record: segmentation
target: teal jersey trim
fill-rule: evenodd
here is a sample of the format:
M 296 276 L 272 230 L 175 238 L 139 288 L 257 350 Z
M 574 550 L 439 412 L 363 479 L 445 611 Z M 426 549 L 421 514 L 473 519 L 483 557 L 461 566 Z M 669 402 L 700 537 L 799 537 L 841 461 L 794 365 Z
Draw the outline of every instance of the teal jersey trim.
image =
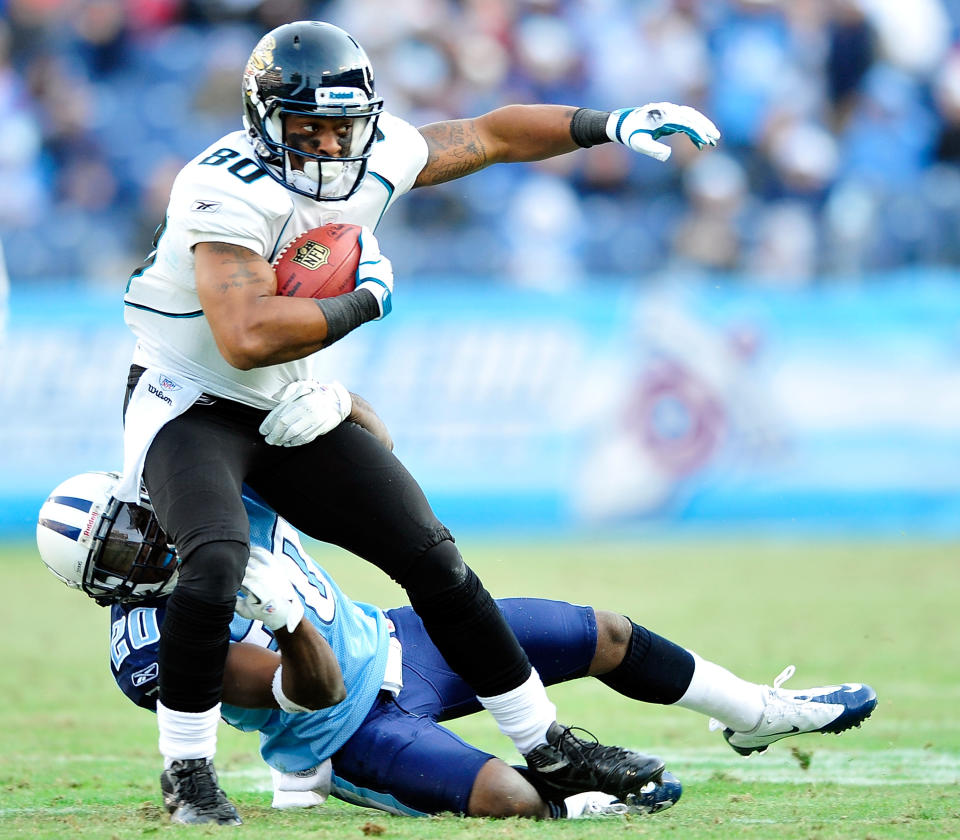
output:
M 202 317 L 204 314 L 203 310 L 185 313 L 175 313 L 167 312 L 143 305 L 130 302 L 124 300 L 124 305 L 136 309 L 165 317 L 174 318 L 191 318 Z
M 387 200 L 382 211 L 380 213 L 376 223 L 374 226 L 374 231 L 379 224 L 383 215 L 388 207 L 395 191 L 395 186 L 382 176 L 372 171 L 367 174 L 374 178 L 382 184 L 387 191 Z
M 293 215 L 293 209 L 284 224 L 278 236 L 268 261 L 272 264 L 283 240 L 283 236 Z
M 166 214 L 163 221 L 156 231 L 151 250 L 145 259 L 143 264 L 136 269 L 129 277 L 123 293 L 128 293 L 133 280 L 138 278 L 149 268 L 154 264 L 159 246 L 161 240 L 166 231 L 168 218 Z

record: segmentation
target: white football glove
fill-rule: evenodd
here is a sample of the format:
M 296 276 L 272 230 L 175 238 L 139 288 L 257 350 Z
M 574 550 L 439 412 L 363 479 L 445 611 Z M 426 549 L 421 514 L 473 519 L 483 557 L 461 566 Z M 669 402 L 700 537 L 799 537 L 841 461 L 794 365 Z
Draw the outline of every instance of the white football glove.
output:
M 298 380 L 285 386 L 276 396 L 280 401 L 269 413 L 258 429 L 268 444 L 289 447 L 302 445 L 310 442 L 320 435 L 328 433 L 348 417 L 352 409 L 352 399 L 346 388 L 337 381 L 325 384 L 312 380 Z
M 235 612 L 246 618 L 260 621 L 272 631 L 285 627 L 291 633 L 304 617 L 304 607 L 291 582 L 279 567 L 269 551 L 261 547 L 252 547 L 246 570 L 236 602 Z
M 606 125 L 606 133 L 611 140 L 627 146 L 636 151 L 664 162 L 671 156 L 671 147 L 658 141 L 661 137 L 677 133 L 686 134 L 699 150 L 706 145 L 715 146 L 721 135 L 714 123 L 694 108 L 665 102 L 648 104 L 642 107 L 617 109 L 609 115 Z
M 392 295 L 394 280 L 392 265 L 389 259 L 382 255 L 377 239 L 370 228 L 363 226 L 359 240 L 361 248 L 359 264 L 357 274 L 356 289 L 366 289 L 374 295 L 378 303 L 380 314 L 376 320 L 380 320 L 391 312 L 392 304 Z

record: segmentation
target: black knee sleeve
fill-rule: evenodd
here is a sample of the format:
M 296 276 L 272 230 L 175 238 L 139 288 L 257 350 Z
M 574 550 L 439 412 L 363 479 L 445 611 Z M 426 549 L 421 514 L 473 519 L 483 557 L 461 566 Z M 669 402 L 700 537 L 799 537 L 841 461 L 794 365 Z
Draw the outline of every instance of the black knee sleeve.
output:
M 179 711 L 200 712 L 209 709 L 220 700 L 229 639 L 229 626 L 233 616 L 237 590 L 241 581 L 249 553 L 243 543 L 228 541 L 203 545 L 185 559 L 174 591 L 167 603 L 158 654 L 160 701 L 168 708 Z
M 596 677 L 620 694 L 640 701 L 667 705 L 674 703 L 681 698 L 689 686 L 694 670 L 694 658 L 687 650 L 631 621 L 633 628 L 626 655 L 621 663 L 612 672 Z
M 220 602 L 229 601 L 233 603 L 242 580 L 249 557 L 249 546 L 235 541 L 225 540 L 202 544 L 183 559 L 176 589 L 201 601 Z
M 220 700 L 229 639 L 229 625 L 234 613 L 235 600 L 211 604 L 179 591 L 179 586 L 168 599 L 158 652 L 160 701 L 168 708 L 178 711 L 199 712 L 209 709 Z
M 531 669 L 529 660 L 497 605 L 474 572 L 465 564 L 452 540 L 445 540 L 427 551 L 410 566 L 403 582 L 412 606 L 420 617 L 432 640 L 448 663 L 480 696 L 493 696 L 518 687 L 529 677 Z

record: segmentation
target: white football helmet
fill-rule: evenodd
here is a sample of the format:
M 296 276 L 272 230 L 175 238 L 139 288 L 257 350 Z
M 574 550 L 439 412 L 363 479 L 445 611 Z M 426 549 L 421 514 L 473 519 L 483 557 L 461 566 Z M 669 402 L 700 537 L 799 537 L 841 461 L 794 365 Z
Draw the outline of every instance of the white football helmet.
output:
M 68 586 L 82 590 L 101 605 L 134 602 L 170 593 L 175 585 L 179 567 L 179 558 L 159 524 L 146 495 L 142 491 L 140 504 L 120 502 L 112 496 L 120 477 L 116 472 L 87 472 L 68 479 L 56 487 L 40 510 L 37 528 L 37 544 L 42 559 L 51 572 Z

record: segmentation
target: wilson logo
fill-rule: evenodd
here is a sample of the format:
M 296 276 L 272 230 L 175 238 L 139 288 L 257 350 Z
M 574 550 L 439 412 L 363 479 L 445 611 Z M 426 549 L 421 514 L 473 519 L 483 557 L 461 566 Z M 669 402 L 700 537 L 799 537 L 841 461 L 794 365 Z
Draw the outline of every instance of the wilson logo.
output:
M 172 399 L 164 393 L 164 391 L 155 387 L 155 386 L 148 384 L 148 392 L 169 405 L 172 405 Z

